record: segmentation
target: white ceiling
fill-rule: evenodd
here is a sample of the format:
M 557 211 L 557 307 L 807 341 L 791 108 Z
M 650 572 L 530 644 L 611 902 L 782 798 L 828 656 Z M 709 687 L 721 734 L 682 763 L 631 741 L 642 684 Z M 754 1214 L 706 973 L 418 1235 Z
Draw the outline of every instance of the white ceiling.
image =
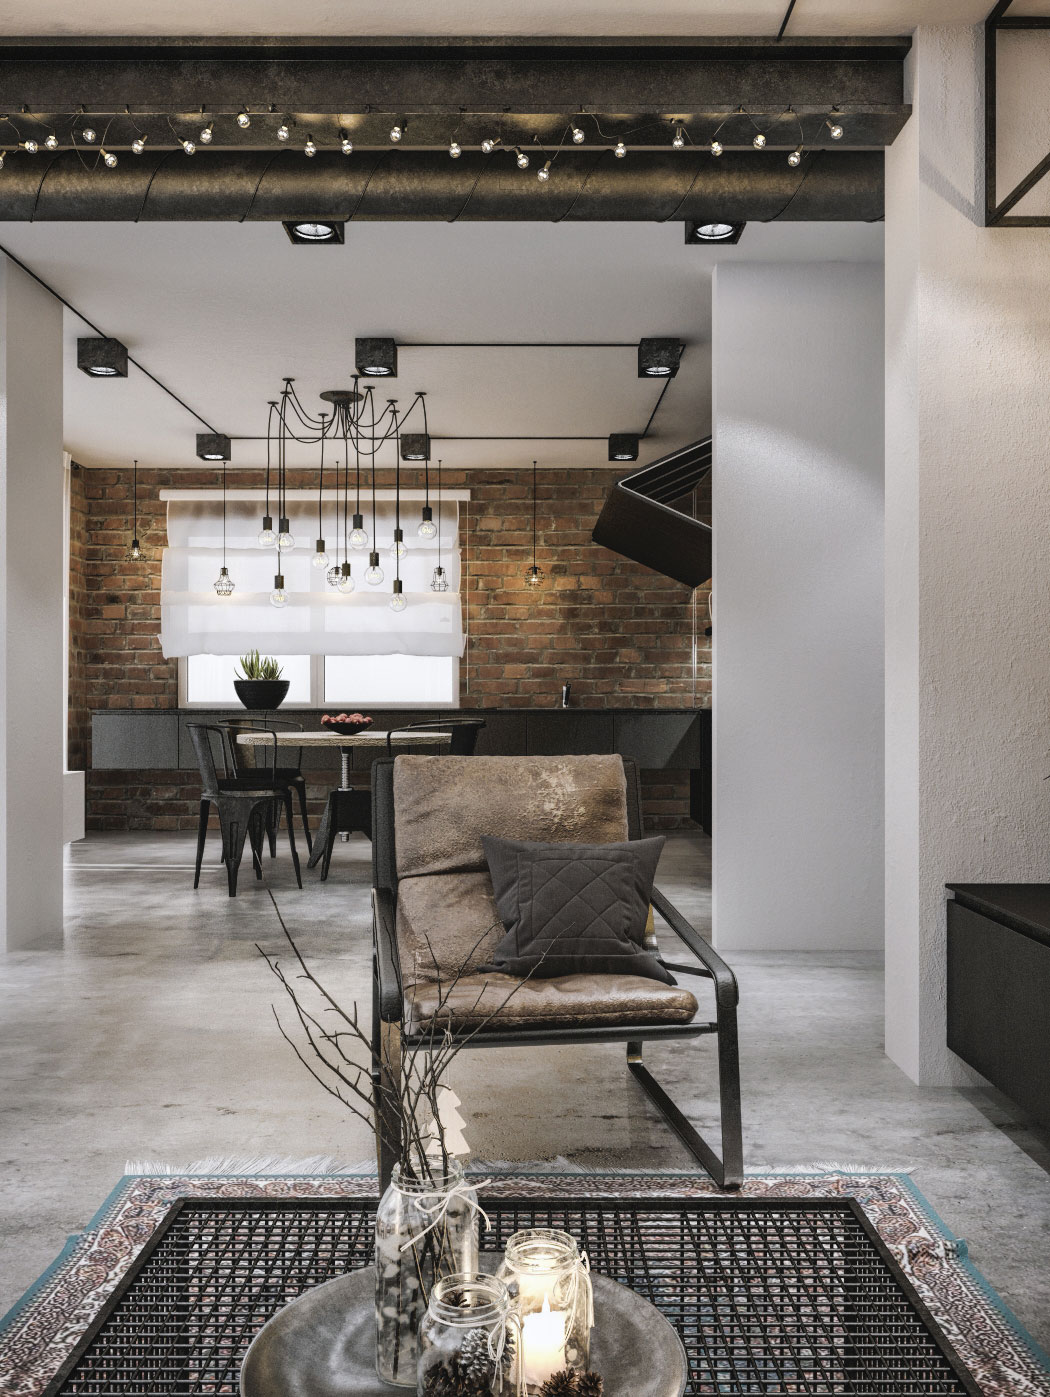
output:
M 646 336 L 678 336 L 688 344 L 678 377 L 671 383 L 641 459 L 650 459 L 710 431 L 711 271 L 718 261 L 882 260 L 882 226 L 859 224 L 752 224 L 738 245 L 716 249 L 685 245 L 681 224 L 362 223 L 348 227 L 345 247 L 293 247 L 279 224 L 5 224 L 0 224 L 0 242 L 107 333 L 123 340 L 142 363 L 218 430 L 236 437 L 265 433 L 267 400 L 278 395 L 284 375 L 292 375 L 305 402 L 318 411 L 320 390 L 349 384 L 355 336 L 385 335 L 404 341 L 627 341 Z M 377 397 L 398 396 L 405 406 L 416 389 L 425 389 L 433 436 L 599 436 L 599 442 L 447 442 L 434 449 L 451 466 L 525 466 L 535 456 L 554 466 L 606 465 L 608 433 L 643 429 L 661 386 L 637 377 L 635 349 L 419 349 L 403 348 L 396 382 L 377 382 Z M 194 465 L 194 435 L 202 426 L 134 368 L 126 380 L 92 380 L 75 368 L 76 337 L 92 333 L 67 311 L 65 395 L 66 446 L 82 464 Z M 233 465 L 263 464 L 265 443 L 234 442 Z
M 473 35 L 482 30 L 487 35 L 772 35 L 778 31 L 788 0 L 571 0 L 452 0 L 383 0 L 295 0 L 226 0 L 218 6 L 211 0 L 78 0 L 72 6 L 68 0 L 0 0 L 0 30 L 8 35 Z M 985 18 L 992 0 L 797 0 L 788 31 L 790 35 L 883 34 L 909 33 L 919 24 L 977 24 Z M 1029 0 L 1016 0 L 1018 14 Z

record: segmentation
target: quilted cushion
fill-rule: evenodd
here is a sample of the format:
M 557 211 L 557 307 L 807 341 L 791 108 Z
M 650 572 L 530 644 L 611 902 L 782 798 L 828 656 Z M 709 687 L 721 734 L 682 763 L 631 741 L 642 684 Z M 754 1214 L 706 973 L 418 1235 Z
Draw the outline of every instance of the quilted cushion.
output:
M 487 864 L 481 841 L 482 835 L 534 841 L 606 843 L 628 839 L 625 772 L 620 756 L 593 755 L 549 757 L 467 757 L 403 755 L 395 759 L 393 782 L 397 873 L 400 878 L 427 874 L 486 871 Z
M 643 949 L 652 886 L 664 841 L 662 837 L 612 844 L 537 843 L 483 837 L 500 918 L 508 931 L 483 969 L 521 977 L 547 979 L 579 973 L 640 975 L 674 985 L 673 978 L 653 955 Z
M 698 1011 L 697 1001 L 690 991 L 638 976 L 577 974 L 556 979 L 520 981 L 504 974 L 464 976 L 453 987 L 422 983 L 406 989 L 406 1030 L 411 1033 L 426 1030 L 438 1014 L 439 1002 L 444 1006 L 436 1022 L 443 1028 L 508 1030 L 517 1027 L 616 1027 L 652 1023 L 688 1023 Z

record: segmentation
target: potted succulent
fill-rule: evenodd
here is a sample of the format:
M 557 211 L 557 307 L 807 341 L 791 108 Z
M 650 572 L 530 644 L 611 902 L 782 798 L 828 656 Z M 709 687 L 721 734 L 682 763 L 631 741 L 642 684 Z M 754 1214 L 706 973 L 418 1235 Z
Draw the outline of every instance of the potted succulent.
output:
M 234 679 L 234 688 L 242 704 L 249 710 L 273 710 L 279 707 L 287 695 L 291 682 L 281 678 L 282 668 L 273 657 L 261 657 L 257 649 L 240 657 L 240 677 Z

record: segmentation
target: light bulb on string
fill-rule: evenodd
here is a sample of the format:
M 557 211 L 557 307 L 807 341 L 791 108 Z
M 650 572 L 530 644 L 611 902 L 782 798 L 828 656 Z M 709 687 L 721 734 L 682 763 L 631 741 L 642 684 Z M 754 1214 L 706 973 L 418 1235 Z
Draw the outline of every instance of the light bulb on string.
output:
M 279 520 L 279 527 L 277 539 L 277 546 L 280 551 L 289 551 L 295 548 L 295 539 L 290 530 L 290 524 L 287 517 L 281 517 Z
M 133 140 L 131 147 L 132 152 L 137 156 L 141 156 L 145 150 L 146 135 L 141 134 Z
M 219 576 L 214 585 L 214 589 L 217 595 L 221 597 L 228 597 L 234 593 L 234 584 L 229 575 L 228 568 L 224 566 L 220 568 Z
M 574 125 L 572 128 L 571 135 L 573 143 L 578 145 L 583 143 L 585 139 L 585 132 L 581 127 Z
M 369 555 L 369 566 L 365 573 L 365 581 L 372 586 L 378 586 L 384 581 L 384 574 L 379 561 L 379 554 L 375 551 L 371 551 Z
M 25 152 L 32 155 L 37 153 L 39 148 L 37 141 L 30 138 L 23 143 L 23 148 Z
M 290 130 L 288 124 L 283 122 L 276 128 L 276 137 L 279 142 L 287 142 L 290 136 Z
M 462 148 L 458 142 L 454 139 L 450 141 L 448 151 L 450 158 L 459 159 L 462 153 Z
M 136 562 L 141 560 L 143 556 L 139 540 L 134 537 L 126 555 L 126 561 Z
M 313 140 L 312 135 L 308 135 L 307 139 L 304 146 L 304 155 L 310 158 L 316 156 L 317 146 Z
M 760 132 L 756 132 L 752 143 L 755 149 L 763 149 L 767 143 L 767 139 L 764 133 Z
M 355 590 L 355 582 L 352 576 L 351 566 L 348 562 L 344 562 L 341 566 L 339 579 L 337 583 L 337 588 L 341 594 L 348 595 Z
M 94 128 L 89 126 L 82 129 L 81 133 L 81 137 L 84 142 L 88 144 L 93 144 L 97 138 L 97 134 Z
M 403 530 L 399 527 L 394 529 L 394 533 L 393 540 L 388 551 L 390 556 L 396 558 L 401 558 L 405 556 L 406 552 L 406 546 L 403 539 Z
M 251 119 L 247 108 L 243 108 L 238 114 L 236 118 L 237 124 L 241 129 L 248 129 L 251 125 Z
M 788 165 L 793 168 L 797 167 L 801 164 L 803 152 L 801 146 L 788 154 L 787 161 Z
M 5 157 L 6 151 L 0 150 L 0 170 L 4 169 Z
M 211 143 L 213 138 L 213 123 L 210 122 L 200 131 L 199 138 L 200 143 L 206 145 Z
M 516 163 L 518 168 L 523 170 L 528 168 L 530 161 L 527 153 L 516 147 Z
M 284 584 L 284 577 L 280 574 L 276 574 L 274 580 L 274 587 L 270 594 L 270 604 L 279 610 L 287 605 L 288 597 Z
M 273 523 L 272 517 L 268 515 L 264 515 L 262 523 L 264 525 L 258 535 L 257 541 L 261 548 L 272 548 L 276 542 L 276 535 L 272 527 Z
M 844 128 L 840 123 L 827 120 L 827 124 L 830 136 L 832 140 L 842 140 L 844 133 Z
M 402 588 L 402 580 L 396 577 L 392 585 L 393 589 L 388 605 L 391 610 L 396 613 L 402 612 L 406 609 L 407 603 L 407 599 L 404 595 Z
M 56 133 L 52 132 L 51 131 L 45 139 L 44 143 L 47 149 L 52 150 L 58 149 L 59 141 Z
M 683 127 L 677 123 L 674 128 L 674 132 L 671 144 L 673 149 L 680 150 L 685 147 L 686 141 Z
M 486 138 L 481 141 L 481 152 L 487 155 L 492 153 L 496 146 L 500 142 L 500 138 Z
M 103 161 L 107 168 L 115 168 L 118 163 L 118 158 L 116 154 L 110 151 L 106 151 L 100 148 L 103 156 Z
M 724 147 L 720 141 L 716 139 L 713 139 L 710 144 L 710 151 L 713 156 L 718 157 L 722 155 Z
M 537 173 L 537 179 L 541 182 L 545 183 L 549 181 L 550 176 L 551 160 L 547 160 L 543 167 L 540 168 Z
M 180 142 L 186 156 L 192 156 L 196 150 L 196 145 L 191 139 L 185 139 Z
M 623 141 L 618 141 L 614 149 L 614 154 L 616 158 L 622 159 L 626 157 L 627 153 L 627 147 Z
M 351 155 L 354 149 L 352 140 L 342 131 L 340 134 L 341 148 L 341 152 L 345 155 Z
M 329 558 L 325 549 L 325 540 L 322 538 L 317 538 L 315 552 L 311 560 L 313 567 L 318 570 L 327 569 L 329 562 Z
M 356 512 L 353 516 L 353 527 L 349 539 L 350 547 L 356 550 L 364 550 L 368 545 L 368 535 L 363 526 L 363 516 Z
M 433 520 L 432 506 L 424 505 L 422 509 L 422 518 L 420 523 L 417 527 L 417 536 L 428 541 L 437 536 L 437 527 Z
M 534 564 L 529 567 L 526 573 L 525 578 L 526 585 L 532 588 L 537 588 L 543 585 L 545 579 L 545 575 L 542 569 L 538 565 Z
M 396 124 L 389 130 L 389 138 L 391 142 L 395 144 L 400 142 L 403 138 L 405 127 L 401 124 Z

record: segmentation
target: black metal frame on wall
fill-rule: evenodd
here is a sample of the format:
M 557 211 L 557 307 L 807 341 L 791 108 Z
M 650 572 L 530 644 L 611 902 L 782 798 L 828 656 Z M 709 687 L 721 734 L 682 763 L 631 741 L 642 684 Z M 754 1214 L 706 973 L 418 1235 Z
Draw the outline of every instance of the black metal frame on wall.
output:
M 1050 152 L 1045 155 L 1003 199 L 997 199 L 997 164 L 998 146 L 997 107 L 998 85 L 997 81 L 998 35 L 1005 32 L 1050 31 L 1050 16 L 1012 16 L 1007 13 L 1014 0 L 999 0 L 985 22 L 984 33 L 985 130 L 984 134 L 985 226 L 1014 227 L 1050 227 L 1050 215 L 1017 215 L 1010 212 L 1050 171 Z

